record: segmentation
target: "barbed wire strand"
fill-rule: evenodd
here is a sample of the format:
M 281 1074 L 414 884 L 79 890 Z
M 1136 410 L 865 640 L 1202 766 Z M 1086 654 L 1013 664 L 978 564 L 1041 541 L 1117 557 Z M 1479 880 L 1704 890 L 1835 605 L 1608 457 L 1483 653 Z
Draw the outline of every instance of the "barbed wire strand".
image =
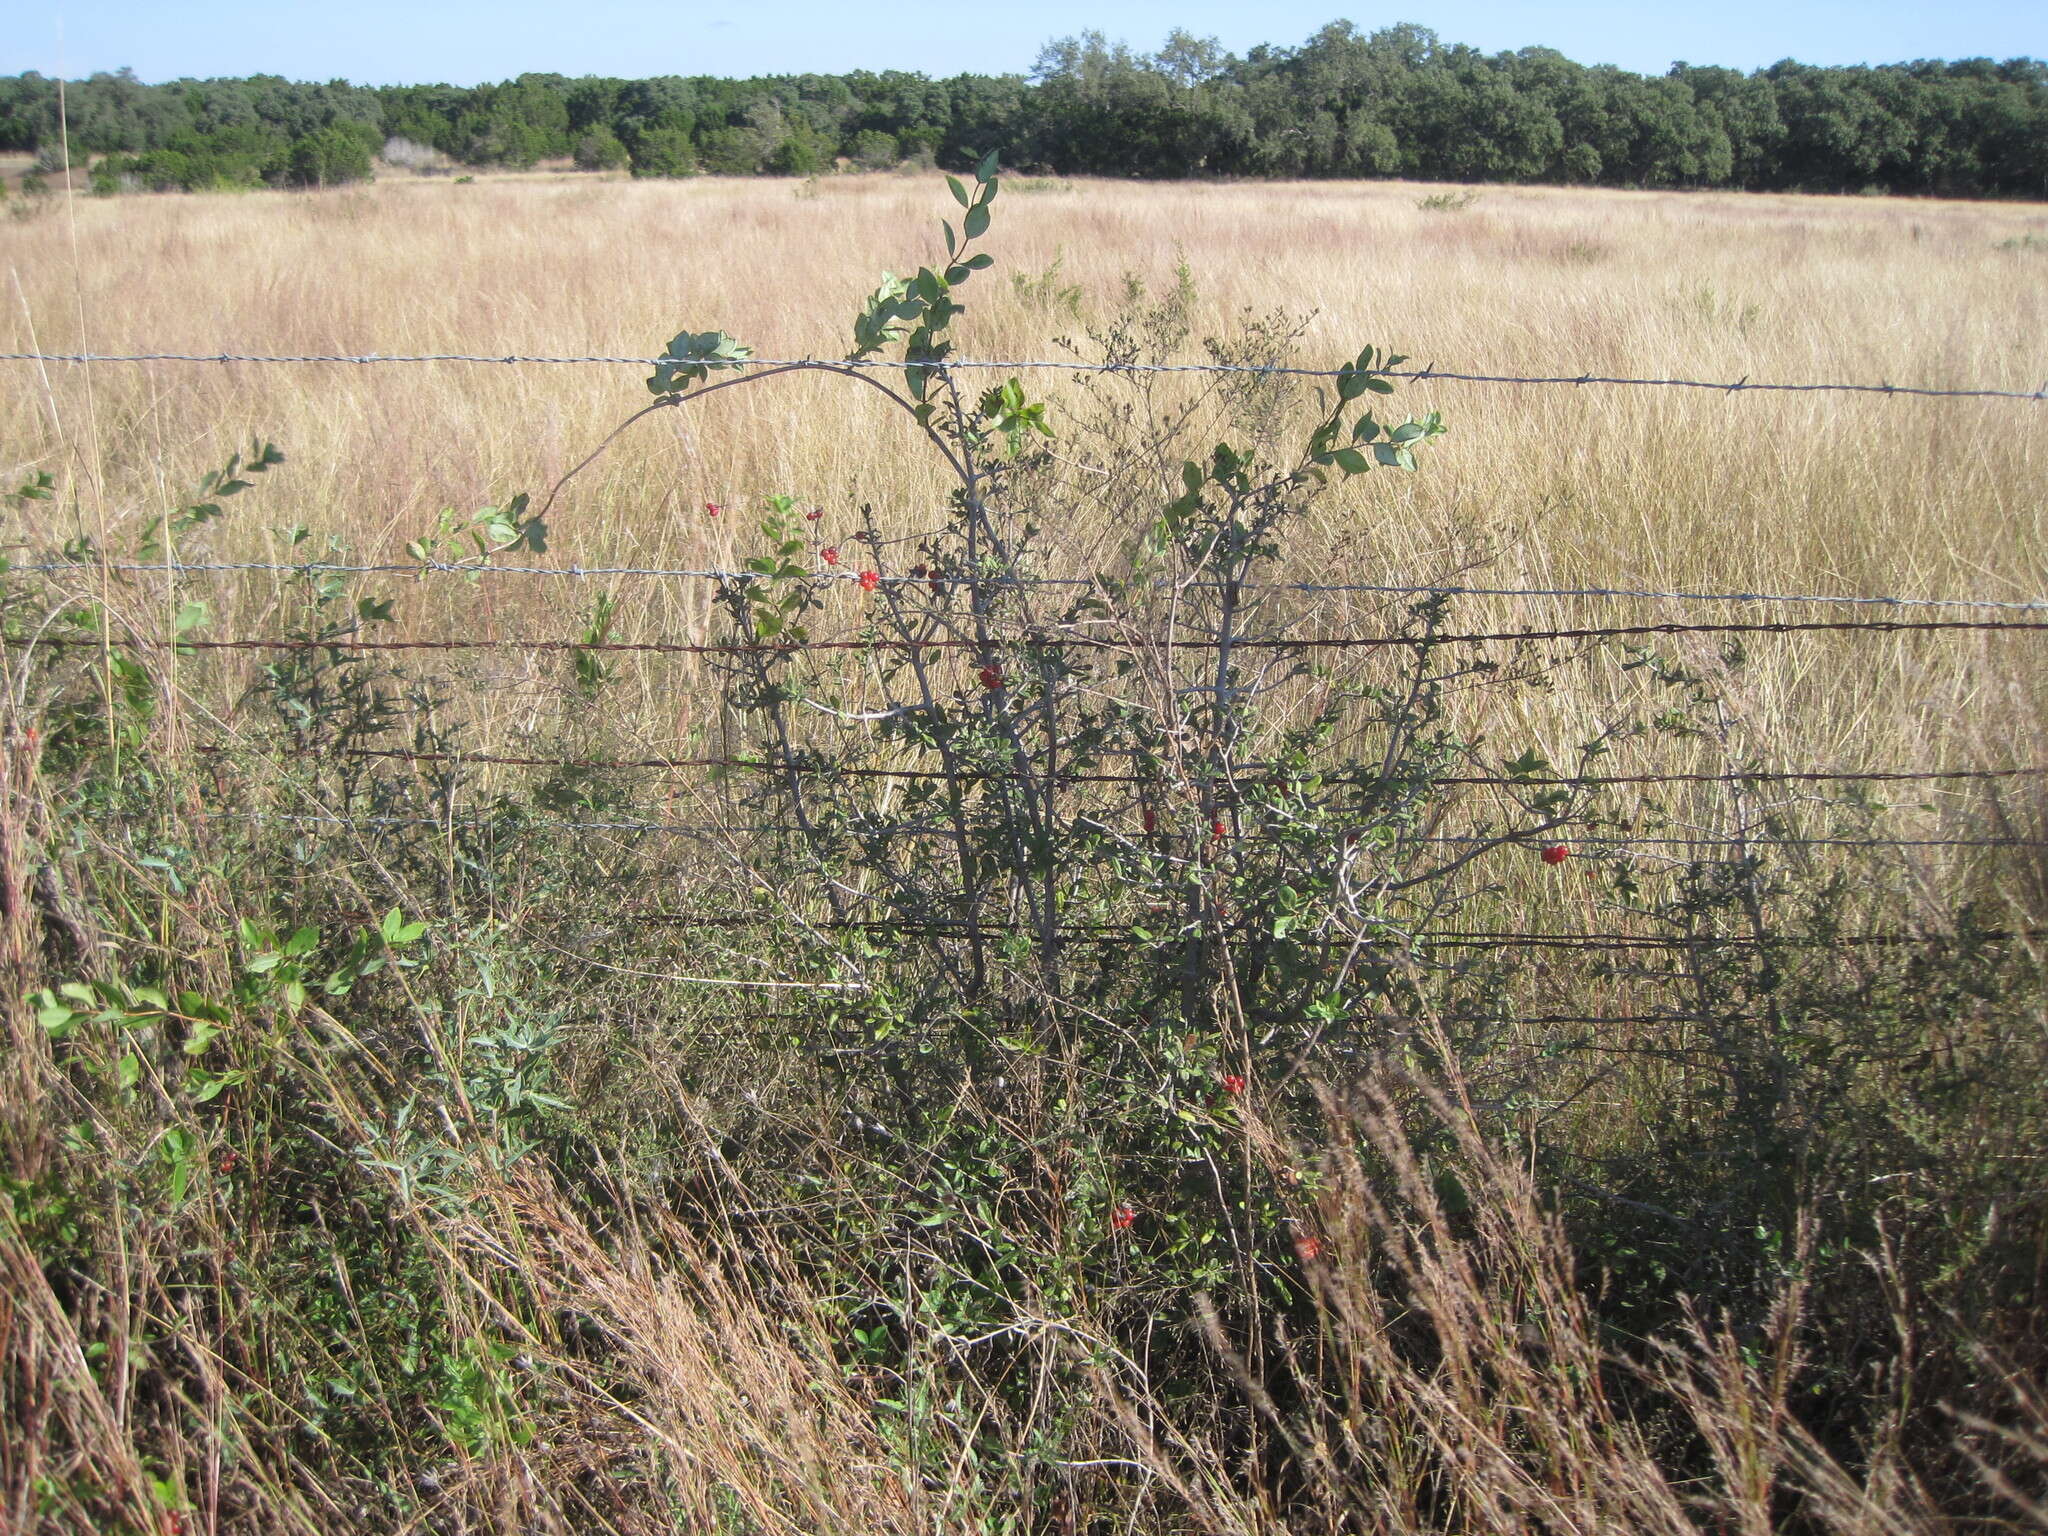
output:
M 1134 650 L 1149 649 L 1260 651 L 1375 649 L 1511 642 L 1554 642 L 1689 634 L 1778 635 L 1804 633 L 2048 632 L 2048 621 L 1953 619 L 1949 620 L 1837 620 L 1689 623 L 1673 621 L 1645 624 L 1466 632 L 1219 639 L 1075 634 L 1012 641 L 1028 648 Z M 138 636 L 8 636 L 1 643 L 19 647 L 202 651 L 494 651 L 701 655 L 795 654 L 848 651 L 955 651 L 981 654 L 1002 647 L 958 638 L 909 638 L 736 642 L 692 642 L 503 638 L 372 640 L 351 632 L 327 637 L 161 638 Z
M 1378 376 L 1416 382 L 1449 382 L 1522 386 L 1589 386 L 1681 388 L 1731 395 L 1746 393 L 1843 393 L 1930 398 L 1977 398 L 2048 402 L 2048 381 L 2034 391 L 1972 386 L 1952 388 L 1860 382 L 1773 383 L 1742 378 L 1730 381 L 1602 375 L 1507 375 L 1447 370 L 1429 367 L 1378 371 Z M 0 352 L 0 361 L 75 364 L 160 362 L 277 365 L 337 364 L 368 365 L 455 363 L 501 365 L 607 365 L 649 367 L 682 361 L 676 358 L 592 355 L 462 354 L 276 354 L 155 352 L 111 353 Z M 927 365 L 880 359 L 745 359 L 717 359 L 708 365 L 720 369 L 794 368 L 899 370 L 916 367 L 935 374 L 953 370 L 1066 371 L 1096 374 L 1193 374 L 1335 379 L 1337 369 L 1216 363 L 1170 364 L 1091 362 L 1067 359 L 984 360 L 951 358 Z
M 702 825 L 651 820 L 493 820 L 431 816 L 346 816 L 245 812 L 180 812 L 177 820 L 242 822 L 261 825 L 346 827 L 352 829 L 382 829 L 419 826 L 520 836 L 542 832 L 611 832 L 711 838 L 787 835 L 795 829 L 778 824 Z M 1848 847 L 1853 848 L 2048 848 L 2048 839 L 2012 837 L 1982 838 L 1928 838 L 1713 834 L 1686 837 L 1607 835 L 1584 836 L 1554 832 L 1541 835 L 1567 843 L 1571 849 Z M 1403 843 L 1437 846 L 1531 845 L 1540 840 L 1536 834 L 1507 833 L 1493 836 L 1432 834 L 1403 837 Z M 957 838 L 955 829 L 940 826 L 848 827 L 833 829 L 852 839 L 925 836 Z M 101 812 L 95 820 L 139 819 L 147 813 Z M 1273 841 L 1271 837 L 1241 836 L 1233 841 Z M 1161 834 L 1143 834 L 1146 841 Z
M 1660 601 L 1681 603 L 1830 605 L 2034 611 L 2048 610 L 2048 599 L 2005 599 L 1846 594 L 1730 592 L 1614 587 L 1533 587 L 1412 584 L 1275 582 L 1241 584 L 1239 591 L 1422 597 L 1488 597 Z M 552 567 L 440 562 L 353 564 L 322 562 L 155 562 L 50 561 L 13 565 L 12 571 L 42 573 L 107 571 L 157 575 L 268 573 L 298 576 L 383 574 L 545 577 L 587 580 L 621 577 L 732 582 L 760 579 L 757 573 L 719 568 L 631 566 Z M 877 574 L 879 586 L 928 585 L 938 590 L 984 588 L 1091 588 L 1099 584 L 1090 578 L 917 576 L 905 574 Z M 858 571 L 815 572 L 813 579 L 859 583 Z M 1186 584 L 1199 591 L 1215 584 L 1202 582 Z
M 1446 1013 L 1432 1016 L 1437 1023 L 1513 1023 L 1525 1025 L 1648 1025 L 1706 1021 L 1755 1022 L 1755 1015 L 1709 1014 L 1677 1010 L 1655 1014 L 1523 1014 L 1510 1008 L 1493 1013 L 1479 1014 Z M 771 1033 L 766 1029 L 747 1031 L 731 1027 L 737 1023 L 771 1026 L 834 1028 L 833 1022 L 813 1014 L 786 1014 L 782 1015 L 753 1015 L 743 1020 L 713 1019 L 701 1025 L 707 1033 L 760 1037 Z M 1412 1027 L 1416 1021 L 1393 1016 L 1363 1013 L 1342 1015 L 1330 1022 L 1377 1024 L 1398 1027 Z M 835 1047 L 831 1055 L 860 1054 L 888 1049 L 888 1042 L 869 1041 L 858 1047 Z M 1552 1042 L 1549 1048 L 1592 1049 L 1621 1053 L 1631 1048 L 1618 1046 L 1595 1046 L 1585 1042 Z M 860 1028 L 857 1020 L 847 1020 L 836 1028 Z M 1658 1052 L 1668 1054 L 1675 1048 L 1661 1045 Z
M 1023 777 L 1017 771 L 884 768 L 732 757 L 654 757 L 635 759 L 577 758 L 359 747 L 305 748 L 292 755 L 328 755 L 475 766 L 510 766 L 654 771 L 690 768 L 726 768 L 779 773 L 795 772 L 852 777 L 922 780 L 1000 781 Z M 1997 768 L 1926 770 L 1742 770 L 1711 772 L 1560 776 L 1550 775 L 1443 775 L 1426 780 L 1432 786 L 1542 788 L 1684 783 L 1751 783 L 1755 782 L 1842 783 L 1977 781 L 2048 775 L 2048 765 L 2017 765 Z M 1131 774 L 1063 773 L 1055 775 L 1062 784 L 1101 783 L 1161 786 L 1168 782 L 1156 776 Z M 1247 765 L 1233 782 L 1260 782 L 1263 770 Z M 203 743 L 193 749 L 202 754 L 225 754 L 231 749 Z M 1349 782 L 1353 776 L 1325 773 L 1317 776 L 1326 784 Z
M 2037 942 L 2048 938 L 2048 928 L 1972 929 L 1962 933 L 1858 932 L 1819 935 L 1683 934 L 1646 935 L 1604 932 L 1447 931 L 1434 933 L 1389 933 L 1380 947 L 1611 949 L 1667 950 L 1724 947 L 1899 947 L 1953 943 L 1968 940 L 1988 942 Z M 805 919 L 805 926 L 823 931 L 881 932 L 910 937 L 967 936 L 1000 932 L 1042 933 L 1038 925 L 1029 923 L 939 923 L 891 918 L 868 919 Z M 675 927 L 732 928 L 761 923 L 760 916 L 627 911 L 599 920 Z M 1096 923 L 1061 926 L 1051 936 L 1065 942 L 1128 942 L 1142 933 L 1165 937 L 1156 927 L 1127 923 Z M 1350 946 L 1357 941 L 1353 934 L 1317 936 L 1297 932 L 1289 936 L 1297 943 Z M 1242 923 L 1219 921 L 1207 925 L 1219 931 L 1259 932 Z

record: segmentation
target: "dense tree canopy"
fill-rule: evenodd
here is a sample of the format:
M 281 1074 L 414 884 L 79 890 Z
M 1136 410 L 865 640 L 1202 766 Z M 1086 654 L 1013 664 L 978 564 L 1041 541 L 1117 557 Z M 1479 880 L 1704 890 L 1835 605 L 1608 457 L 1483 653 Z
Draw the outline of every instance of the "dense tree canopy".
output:
M 369 151 L 395 137 L 469 165 L 523 167 L 558 157 L 592 170 L 628 165 L 636 175 L 809 174 L 842 160 L 872 168 L 907 160 L 965 167 L 993 148 L 1013 167 L 1097 175 L 1363 177 L 2016 196 L 2048 196 L 2048 64 L 2028 58 L 1821 68 L 1786 61 L 1755 73 L 1678 62 L 1662 77 L 1578 64 L 1547 48 L 1487 54 L 1405 23 L 1366 34 L 1340 20 L 1296 47 L 1260 46 L 1239 57 L 1181 31 L 1150 55 L 1092 33 L 1048 43 L 1030 76 L 932 78 L 898 71 L 733 79 L 667 76 L 635 81 L 534 74 L 480 87 L 312 85 L 269 76 L 145 85 L 126 69 L 66 86 L 73 160 L 97 157 L 100 185 L 154 188 L 329 183 L 369 174 Z M 56 82 L 31 73 L 0 79 L 0 149 L 49 153 L 59 145 Z

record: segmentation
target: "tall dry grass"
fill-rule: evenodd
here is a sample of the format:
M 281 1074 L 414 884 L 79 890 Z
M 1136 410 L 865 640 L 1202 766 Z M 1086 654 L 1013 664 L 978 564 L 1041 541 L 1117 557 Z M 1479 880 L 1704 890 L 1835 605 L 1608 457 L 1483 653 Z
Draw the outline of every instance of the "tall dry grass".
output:
M 2038 206 L 1496 188 L 1458 212 L 1421 207 L 1428 189 L 1398 184 L 1165 186 L 1011 180 L 997 209 L 994 273 L 970 291 L 962 345 L 979 357 L 1058 358 L 1124 310 L 1134 282 L 1156 298 L 1183 262 L 1193 291 L 1184 356 L 1276 309 L 1301 319 L 1300 359 L 1328 366 L 1370 340 L 1451 369 L 2034 388 L 2048 372 L 2048 269 L 2025 239 L 2048 219 Z M 8 350 L 646 355 L 681 327 L 727 329 L 766 355 L 834 355 L 852 306 L 880 272 L 930 259 L 943 194 L 930 177 L 800 182 L 517 180 L 375 186 L 326 194 L 83 199 L 0 229 L 10 283 L 0 333 Z M 1397 407 L 1442 409 L 1454 430 L 1420 476 L 1369 478 L 1335 501 L 1296 569 L 1322 579 L 2029 598 L 2048 592 L 2042 408 L 2028 403 L 1435 384 L 1403 390 Z M 252 436 L 275 439 L 292 457 L 282 481 L 205 544 L 221 558 L 279 553 L 274 527 L 300 523 L 371 560 L 395 559 L 445 505 L 471 508 L 550 485 L 644 397 L 636 367 L 113 365 L 85 369 L 9 364 L 0 410 L 8 476 L 49 468 L 79 492 L 59 531 L 118 541 Z M 843 536 L 852 504 L 871 503 L 885 535 L 927 526 L 943 482 L 887 408 L 824 378 L 752 388 L 643 424 L 568 487 L 552 518 L 556 564 L 726 565 L 751 547 L 747 508 L 778 490 L 818 499 Z M 1716 677 L 1730 706 L 1722 757 L 1823 768 L 1972 766 L 2028 759 L 2040 735 L 2045 675 L 2031 635 L 1755 640 L 1738 678 L 1723 675 L 1718 640 L 1673 640 L 1676 657 Z M 424 584 L 399 605 L 410 635 L 565 635 L 591 595 L 586 583 Z M 1813 618 L 1814 610 L 1471 599 L 1459 611 L 1475 627 L 1676 618 Z M 1621 705 L 1588 677 L 1486 728 L 1562 755 Z M 701 585 L 621 581 L 617 638 L 702 638 L 710 610 Z M 670 680 L 640 674 L 614 693 L 617 733 L 650 750 L 672 750 L 692 723 Z M 532 720 L 532 668 L 506 660 L 472 700 L 480 746 Z M 273 622 L 271 584 L 208 582 L 219 635 Z M 1146 509 L 1109 504 L 1059 541 L 1078 567 L 1107 554 Z M 1071 421 L 1092 385 L 1050 373 L 1031 379 Z M 1952 855 L 1910 854 L 1896 873 L 1929 889 L 1952 875 Z M 2024 834 L 2039 810 L 2008 798 L 1995 813 Z M 1924 813 L 1897 831 L 1940 835 L 1952 822 Z

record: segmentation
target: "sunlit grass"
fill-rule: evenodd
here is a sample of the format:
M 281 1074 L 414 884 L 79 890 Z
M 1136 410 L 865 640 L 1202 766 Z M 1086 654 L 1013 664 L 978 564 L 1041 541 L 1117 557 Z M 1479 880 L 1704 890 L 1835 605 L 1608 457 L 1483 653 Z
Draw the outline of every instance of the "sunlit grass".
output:
M 1283 311 L 1303 323 L 1299 360 L 1328 367 L 1370 341 L 1451 370 L 2033 388 L 2047 372 L 2048 296 L 2021 241 L 2044 224 L 2038 206 L 1491 188 L 1460 208 L 1426 208 L 1432 189 L 1400 184 L 1178 185 L 1014 181 L 996 206 L 995 270 L 968 289 L 963 354 L 1024 359 L 1097 355 L 1088 338 L 1137 292 L 1165 292 L 1183 262 L 1195 294 L 1185 360 L 1250 316 Z M 729 330 L 767 357 L 838 354 L 851 310 L 879 273 L 933 259 L 945 194 L 934 177 L 867 177 L 808 182 L 525 179 L 387 184 L 332 193 L 88 199 L 0 227 L 12 288 L 1 329 L 8 350 L 647 355 L 681 328 Z M 2035 598 L 2048 592 L 2042 407 L 2015 402 L 1439 384 L 1403 388 L 1397 408 L 1442 410 L 1453 431 L 1416 477 L 1368 476 L 1298 545 L 1300 575 L 1361 581 L 1464 580 L 1473 584 Z M 256 559 L 283 548 L 271 529 L 300 523 L 369 560 L 397 559 L 444 505 L 471 507 L 546 488 L 646 398 L 636 366 L 334 365 L 10 366 L 0 417 L 10 476 L 48 468 L 76 490 L 60 532 L 120 540 L 226 455 L 259 435 L 280 443 L 291 462 L 195 553 Z M 870 502 L 885 533 L 927 526 L 945 490 L 934 463 L 885 405 L 827 379 L 780 380 L 643 423 L 565 491 L 550 521 L 559 564 L 726 565 L 745 552 L 758 497 L 792 491 L 828 508 L 823 530 Z M 1737 740 L 1759 760 L 1836 767 L 1957 765 L 2029 757 L 2045 676 L 2031 636 L 1759 640 L 1729 697 Z M 566 635 L 589 595 L 582 583 L 433 581 L 403 593 L 406 633 Z M 1675 618 L 1811 618 L 1827 611 L 1472 598 L 1460 610 L 1473 627 Z M 701 638 L 708 594 L 686 583 L 620 581 L 619 638 Z M 1561 750 L 1604 706 L 1591 682 L 1511 726 Z M 650 747 L 674 742 L 679 712 L 651 683 L 616 724 Z M 217 633 L 264 626 L 269 585 L 215 586 Z M 1148 509 L 1132 505 L 1128 524 L 1061 529 L 1077 564 L 1106 555 Z M 1086 382 L 1046 372 L 1030 382 L 1070 414 Z M 1682 659 L 1713 664 L 1720 641 L 1672 640 Z

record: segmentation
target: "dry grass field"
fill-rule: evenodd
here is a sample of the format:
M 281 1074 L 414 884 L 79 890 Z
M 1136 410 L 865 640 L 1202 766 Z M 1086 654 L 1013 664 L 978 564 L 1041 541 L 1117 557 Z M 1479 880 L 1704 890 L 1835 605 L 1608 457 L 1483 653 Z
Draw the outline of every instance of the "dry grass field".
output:
M 2037 778 L 1894 786 L 1652 786 L 1553 848 L 1508 760 L 1617 733 L 1602 771 L 1981 770 L 2048 758 L 2048 650 L 2037 632 L 1658 635 L 1656 668 L 1612 644 L 1534 646 L 1528 668 L 1390 688 L 1408 653 L 1357 651 L 1260 696 L 1262 737 L 1244 744 L 1185 658 L 1018 683 L 1043 635 L 1023 619 L 921 668 L 918 648 L 983 616 L 937 592 L 910 645 L 845 648 L 845 692 L 744 691 L 785 661 L 613 656 L 609 681 L 516 649 L 404 656 L 413 687 L 340 645 L 202 657 L 143 646 L 204 599 L 200 637 L 274 636 L 305 617 L 312 586 L 266 573 L 114 576 L 90 565 L 7 581 L 0 841 L 0 1530 L 332 1534 L 339 1531 L 1284 1536 L 1544 1531 L 1929 1536 L 2045 1530 L 2040 945 L 2048 914 L 2048 802 Z M 955 333 L 961 357 L 1096 360 L 1106 333 L 1135 327 L 1187 364 L 1222 356 L 1335 367 L 1370 342 L 1451 371 L 2037 389 L 2048 375 L 2048 207 L 1405 185 L 1136 185 L 1013 178 Z M 932 261 L 946 190 L 932 176 L 660 183 L 538 175 L 289 194 L 10 200 L 0 212 L 0 351 L 652 356 L 679 330 L 727 330 L 766 358 L 835 357 L 877 275 Z M 2048 406 L 2035 401 L 1404 383 L 1382 413 L 1444 416 L 1417 474 L 1362 474 L 1316 502 L 1284 558 L 1302 582 L 2048 600 Z M 7 554 L 83 539 L 120 557 L 230 454 L 268 438 L 288 460 L 177 547 L 188 560 L 404 562 L 441 511 L 545 494 L 648 397 L 644 365 L 0 363 L 0 490 L 47 471 L 58 497 L 12 504 Z M 403 639 L 576 638 L 607 591 L 614 640 L 713 640 L 766 583 L 714 607 L 709 583 L 577 574 L 607 565 L 732 568 L 772 494 L 818 510 L 815 534 L 899 575 L 951 490 L 925 444 L 867 390 L 812 374 L 733 389 L 644 419 L 559 492 L 539 576 L 386 573 L 347 592 L 391 597 Z M 1218 437 L 1312 418 L 1309 386 L 1118 380 L 1027 372 L 1059 436 L 1016 482 L 1047 497 L 1046 573 L 1112 570 Z M 815 833 L 801 774 L 582 777 L 393 762 L 389 742 L 630 757 L 770 738 L 792 716 L 845 756 L 839 823 Z M 1459 597 L 1452 631 L 1637 623 L 2044 615 L 1522 595 Z M 1307 697 L 1372 736 L 1357 779 L 1256 761 Z M 1304 594 L 1286 617 L 1308 633 L 1370 635 L 1403 622 L 1384 594 Z M 1106 749 L 1155 775 L 1089 778 L 1070 750 L 1098 703 L 1129 725 Z M 862 682 L 925 693 L 926 742 L 848 709 Z M 815 637 L 884 633 L 880 597 L 831 583 Z M 1115 400 L 1186 428 L 1150 458 L 1101 423 Z M 895 752 L 947 765 L 932 799 L 861 775 Z M 1217 795 L 1190 721 L 1255 770 Z M 1434 847 L 1520 817 L 1475 863 Z
M 2039 248 L 2003 248 L 2048 229 L 2041 207 L 1497 188 L 1460 212 L 1418 209 L 1432 189 L 1398 184 L 1165 186 L 1010 180 L 991 242 L 999 264 L 963 329 L 963 349 L 984 358 L 1062 356 L 1053 341 L 1113 312 L 1128 273 L 1159 291 L 1184 258 L 1196 289 L 1195 336 L 1221 332 L 1246 308 L 1309 316 L 1302 360 L 1329 366 L 1368 340 L 1465 371 L 2040 386 L 2048 290 Z M 766 355 L 834 355 L 851 308 L 880 272 L 930 260 L 945 193 L 933 177 L 818 181 L 400 183 L 311 195 L 90 199 L 0 230 L 9 277 L 6 349 L 646 355 L 681 327 L 727 329 Z M 1413 487 L 1361 489 L 1358 518 L 1409 557 L 1482 529 L 1501 547 L 1494 575 L 1564 582 L 2036 596 L 2042 591 L 2040 427 L 2026 406 L 1845 398 L 1439 387 L 1407 392 L 1399 404 L 1442 408 L 1455 434 Z M 4 423 L 9 466 L 84 472 L 110 518 L 136 515 L 255 432 L 293 454 L 295 517 L 347 532 L 361 554 L 387 555 L 438 507 L 546 484 L 644 397 L 630 368 L 114 366 L 49 373 L 10 364 Z M 716 552 L 689 507 L 783 490 L 822 496 L 844 486 L 892 506 L 928 492 L 858 397 L 820 386 L 758 394 L 629 444 L 577 489 L 561 538 L 578 559 L 699 559 Z M 1058 257 L 1081 314 L 1014 295 L 1007 276 L 1040 274 Z
M 1090 357 L 1135 282 L 1156 301 L 1184 263 L 1192 295 L 1183 361 L 1203 361 L 1202 341 L 1278 310 L 1300 321 L 1299 361 L 1330 367 L 1369 341 L 1460 371 L 2036 388 L 2048 373 L 2047 213 L 2040 206 L 1491 188 L 1459 209 L 1422 206 L 1442 190 L 1404 184 L 1140 185 L 1010 179 L 997 210 L 994 271 L 970 289 L 960 351 L 983 358 Z M 934 177 L 671 183 L 529 177 L 465 184 L 402 181 L 321 194 L 85 199 L 0 228 L 10 287 L 0 320 L 6 350 L 649 355 L 679 329 L 726 329 L 766 356 L 835 356 L 851 310 L 879 274 L 931 259 L 945 192 Z M 2048 593 L 2048 418 L 2031 402 L 1441 384 L 1403 388 L 1395 407 L 1442 410 L 1451 431 L 1418 476 L 1369 476 L 1341 493 L 1298 570 L 1319 580 L 2030 599 Z M 290 455 L 282 479 L 210 537 L 217 558 L 262 558 L 279 547 L 264 529 L 303 523 L 370 560 L 396 559 L 444 505 L 472 508 L 547 487 L 645 399 L 637 367 L 129 365 L 41 368 L 15 363 L 0 401 L 7 476 L 48 468 L 79 488 L 80 532 L 118 541 L 229 453 L 260 435 Z M 752 549 L 750 505 L 784 491 L 844 513 L 866 501 L 886 533 L 922 527 L 944 486 L 887 408 L 826 378 L 749 389 L 640 426 L 566 490 L 551 519 L 556 564 L 725 565 Z M 2041 734 L 2044 672 L 2032 637 L 1995 635 L 1758 641 L 1735 703 L 1753 757 L 1785 767 L 1948 767 L 2027 759 Z M 400 605 L 409 634 L 562 634 L 585 599 L 552 582 L 429 586 Z M 1724 610 L 1526 599 L 1466 602 L 1459 614 L 1477 626 L 1818 615 L 1769 605 Z M 700 638 L 708 603 L 702 587 L 621 582 L 619 638 Z M 1145 508 L 1060 537 L 1076 567 L 1108 556 Z M 1597 695 L 1560 699 L 1538 735 L 1558 745 L 1602 708 Z M 269 586 L 213 593 L 224 631 L 259 614 Z M 1092 385 L 1048 372 L 1030 377 L 1061 418 Z M 650 695 L 641 739 L 669 745 L 676 718 Z

